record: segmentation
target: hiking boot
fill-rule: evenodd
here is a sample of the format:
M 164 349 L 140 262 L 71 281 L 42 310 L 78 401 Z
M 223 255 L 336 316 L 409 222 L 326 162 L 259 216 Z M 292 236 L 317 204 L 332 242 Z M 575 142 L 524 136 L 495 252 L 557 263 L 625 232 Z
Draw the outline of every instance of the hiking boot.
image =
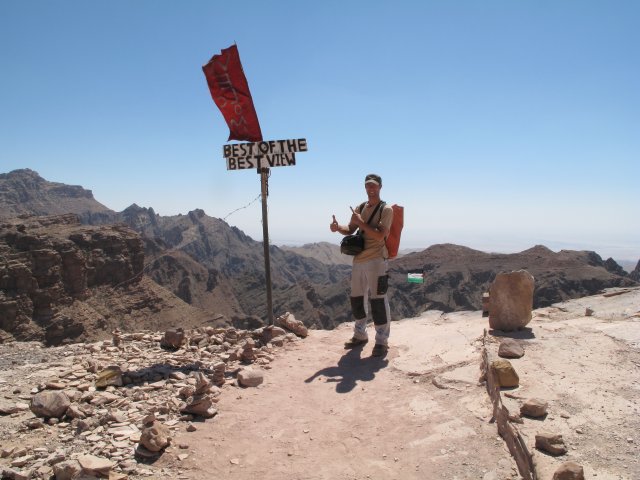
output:
M 368 343 L 368 339 L 358 339 L 354 337 L 349 340 L 349 341 L 345 342 L 344 347 L 346 349 L 351 349 L 357 347 L 362 346 Z
M 372 352 L 372 356 L 377 357 L 381 357 L 386 355 L 388 351 L 388 346 L 386 345 L 380 344 L 376 344 L 373 349 Z

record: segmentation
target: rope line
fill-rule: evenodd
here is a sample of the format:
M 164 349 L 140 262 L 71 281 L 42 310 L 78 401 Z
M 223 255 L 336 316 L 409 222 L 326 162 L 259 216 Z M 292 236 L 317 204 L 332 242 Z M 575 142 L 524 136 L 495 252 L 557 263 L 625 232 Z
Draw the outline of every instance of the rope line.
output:
M 111 287 L 113 288 L 117 288 L 125 284 L 130 282 L 143 274 L 145 270 L 159 259 L 170 254 L 171 253 L 183 249 L 199 240 L 198 238 L 197 238 L 185 244 L 171 248 L 154 257 L 143 265 L 143 267 L 141 271 L 133 276 Z M 221 221 L 226 221 L 227 218 L 237 211 L 247 208 L 261 198 L 262 194 L 262 192 L 246 205 L 238 208 L 232 211 L 225 216 Z M 0 259 L 5 263 L 9 263 L 9 259 L 4 255 L 0 255 Z M 138 218 L 138 222 L 141 233 L 144 229 L 142 223 Z
M 147 268 L 157 261 L 157 260 L 174 252 L 185 248 L 199 240 L 199 238 L 197 238 L 185 244 L 171 248 L 154 257 L 150 260 L 144 264 L 142 270 L 134 276 L 115 285 L 111 288 L 117 288 L 122 285 L 130 282 L 144 273 Z M 234 213 L 240 210 L 247 208 L 260 199 L 262 194 L 261 193 L 245 206 L 237 208 L 226 215 L 221 221 L 226 221 L 226 219 Z M 142 226 L 140 223 L 140 228 L 142 231 Z
M 232 211 L 223 218 L 221 219 L 224 221 L 230 216 L 234 213 L 242 209 L 248 208 L 251 205 L 256 202 L 260 198 L 262 194 L 260 193 L 259 195 L 246 205 L 242 207 L 240 207 Z

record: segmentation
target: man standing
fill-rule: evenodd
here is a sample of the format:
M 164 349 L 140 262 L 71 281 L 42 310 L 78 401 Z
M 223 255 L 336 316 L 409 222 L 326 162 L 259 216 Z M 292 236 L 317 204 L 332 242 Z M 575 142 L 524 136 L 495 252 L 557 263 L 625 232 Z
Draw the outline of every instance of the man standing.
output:
M 388 286 L 387 263 L 388 254 L 385 244 L 385 239 L 389 232 L 393 219 L 393 209 L 380 200 L 380 192 L 382 185 L 381 177 L 375 174 L 370 174 L 365 177 L 365 189 L 368 201 L 354 209 L 348 225 L 339 225 L 334 215 L 329 230 L 346 235 L 353 234 L 358 228 L 364 234 L 365 244 L 362 252 L 354 256 L 351 280 L 351 308 L 355 321 L 353 337 L 344 345 L 348 349 L 363 345 L 368 342 L 367 323 L 370 314 L 375 326 L 375 345 L 372 352 L 372 356 L 384 356 L 388 350 L 388 340 L 390 332 L 390 308 L 386 293 Z

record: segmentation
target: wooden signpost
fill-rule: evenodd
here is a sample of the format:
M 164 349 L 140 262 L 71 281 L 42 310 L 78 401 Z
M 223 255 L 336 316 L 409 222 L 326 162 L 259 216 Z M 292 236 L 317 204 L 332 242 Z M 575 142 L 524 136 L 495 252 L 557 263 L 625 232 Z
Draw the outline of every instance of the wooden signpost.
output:
M 291 166 L 296 164 L 295 152 L 307 152 L 307 139 L 293 139 L 264 141 L 258 119 L 245 75 L 241 64 L 237 45 L 234 44 L 215 55 L 202 67 L 212 98 L 224 117 L 230 131 L 228 140 L 237 140 L 250 142 L 246 143 L 227 144 L 223 146 L 223 155 L 226 160 L 228 170 L 241 170 L 255 167 L 261 178 L 263 229 L 267 294 L 267 303 L 269 324 L 273 326 L 273 315 L 269 253 L 269 245 L 266 198 L 268 193 L 267 182 L 270 167 Z
M 268 194 L 267 181 L 269 174 L 269 167 L 292 166 L 296 165 L 295 152 L 307 152 L 307 139 L 290 139 L 288 140 L 277 140 L 246 143 L 227 144 L 223 146 L 223 155 L 227 161 L 227 170 L 240 170 L 252 168 L 256 168 L 261 177 L 262 216 L 263 230 L 263 242 L 265 262 L 265 278 L 267 293 L 267 309 L 269 325 L 273 325 L 272 287 L 270 265 L 267 207 L 267 198 Z

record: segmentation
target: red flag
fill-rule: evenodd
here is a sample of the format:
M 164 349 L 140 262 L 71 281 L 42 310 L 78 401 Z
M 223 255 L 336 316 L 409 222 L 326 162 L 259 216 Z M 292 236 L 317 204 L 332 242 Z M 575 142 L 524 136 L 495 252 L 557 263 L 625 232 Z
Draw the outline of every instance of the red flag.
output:
M 236 44 L 231 47 L 221 50 L 221 54 L 213 56 L 207 64 L 202 67 L 213 99 L 223 115 L 230 130 L 229 140 L 233 139 L 254 142 L 263 140 L 259 123 L 247 81 L 243 71 Z

